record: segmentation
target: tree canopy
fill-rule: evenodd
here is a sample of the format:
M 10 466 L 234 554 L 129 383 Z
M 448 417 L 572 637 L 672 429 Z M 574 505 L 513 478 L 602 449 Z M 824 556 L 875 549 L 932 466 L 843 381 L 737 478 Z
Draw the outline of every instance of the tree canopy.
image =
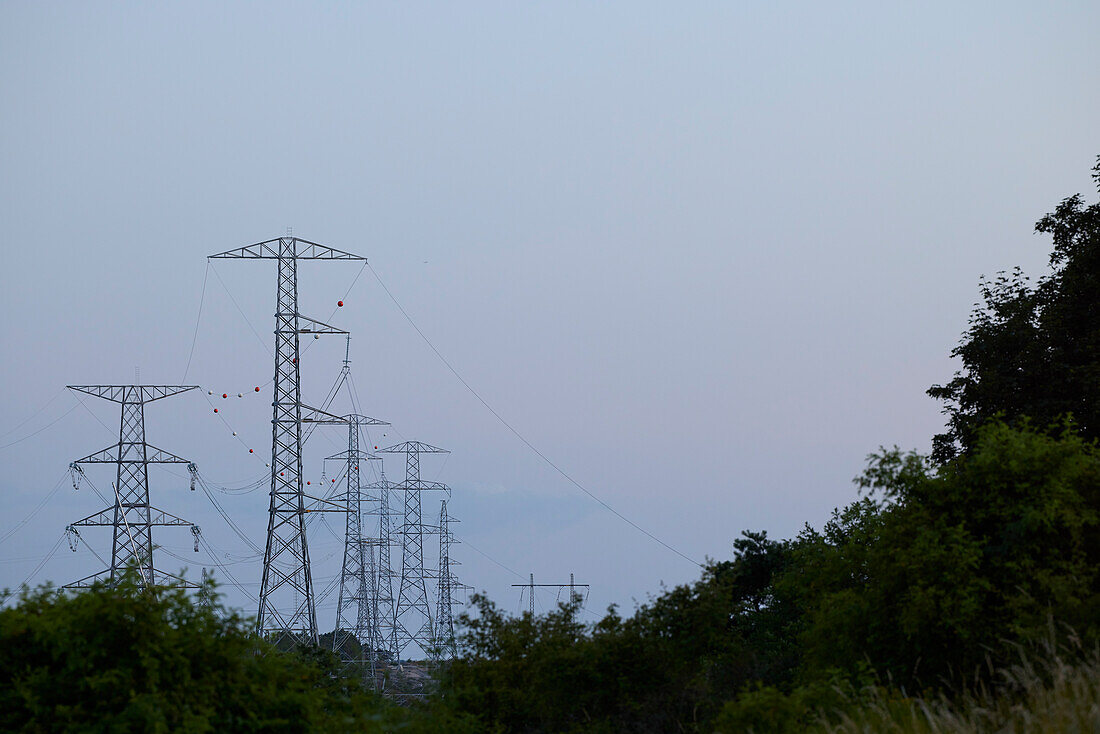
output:
M 1079 431 L 1088 438 L 1100 438 L 1100 202 L 1086 206 L 1081 195 L 1073 195 L 1062 202 L 1035 225 L 1036 232 L 1051 235 L 1054 246 L 1049 260 L 1053 271 L 1033 285 L 1019 268 L 981 283 L 982 301 L 972 314 L 968 329 L 952 354 L 962 360 L 962 369 L 946 384 L 932 386 L 927 393 L 944 402 L 948 422 L 947 431 L 935 437 L 933 456 L 943 462 L 972 446 L 978 427 L 998 415 L 1011 423 L 1028 416 L 1035 425 L 1047 426 L 1071 414 Z M 1092 172 L 1100 192 L 1100 156 Z

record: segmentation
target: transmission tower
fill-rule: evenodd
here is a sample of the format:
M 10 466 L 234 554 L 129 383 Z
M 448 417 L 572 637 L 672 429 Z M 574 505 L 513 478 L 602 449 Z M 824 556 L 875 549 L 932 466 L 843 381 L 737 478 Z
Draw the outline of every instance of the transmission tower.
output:
M 511 586 L 529 590 L 529 612 L 533 618 L 535 614 L 535 588 L 557 588 L 559 596 L 561 591 L 568 587 L 570 595 L 569 603 L 571 605 L 581 598 L 576 591 L 577 587 L 586 589 L 585 595 L 587 598 L 587 592 L 590 587 L 590 584 L 576 584 L 574 578 L 574 574 L 570 572 L 570 579 L 568 584 L 563 583 L 537 584 L 534 583 L 534 576 L 531 572 L 529 583 L 525 584 L 513 584 Z
M 423 548 L 425 529 L 423 525 L 421 495 L 426 490 L 449 490 L 444 484 L 422 480 L 420 476 L 420 455 L 424 453 L 450 453 L 445 450 L 416 441 L 410 441 L 383 449 L 382 453 L 404 453 L 406 457 L 406 479 L 398 488 L 404 495 L 404 516 L 399 532 L 402 543 L 402 566 L 399 590 L 394 615 L 394 641 L 392 646 L 397 658 L 410 643 L 415 643 L 426 653 L 430 652 L 435 641 L 433 621 L 427 588 L 427 576 L 424 565 Z
M 360 641 L 360 654 L 357 662 L 362 673 L 372 688 L 381 689 L 381 681 L 378 675 L 378 666 L 380 655 L 384 650 L 384 642 L 380 635 L 377 578 L 374 549 L 381 541 L 371 538 L 360 538 L 359 543 L 365 566 L 363 580 L 366 585 L 363 595 L 363 600 L 358 607 L 356 626 L 357 634 L 361 634 Z
M 453 605 L 458 601 L 455 597 L 455 592 L 466 587 L 459 583 L 457 576 L 452 572 L 452 566 L 459 564 L 450 557 L 450 545 L 456 541 L 450 529 L 450 523 L 459 521 L 448 514 L 448 502 L 445 498 L 441 503 L 439 526 L 440 542 L 437 615 L 436 626 L 437 639 L 436 646 L 439 650 L 441 657 L 451 659 L 457 657 L 457 647 L 454 634 Z
M 393 545 L 394 535 L 392 526 L 391 491 L 401 486 L 387 480 L 384 469 L 380 471 L 380 480 L 367 486 L 377 497 L 376 508 L 370 512 L 378 515 L 378 557 L 375 607 L 378 609 L 375 617 L 378 628 L 376 638 L 379 642 L 379 648 L 387 651 L 391 656 L 396 657 L 396 630 L 395 621 L 394 580 L 400 578 L 391 563 L 391 549 Z
M 375 644 L 374 630 L 360 626 L 360 619 L 366 619 L 373 624 L 373 615 L 362 612 L 376 602 L 374 590 L 373 547 L 367 545 L 367 540 L 362 531 L 362 493 L 360 479 L 360 462 L 381 459 L 359 449 L 361 427 L 390 424 L 363 415 L 351 414 L 345 417 L 348 425 L 348 450 L 326 459 L 345 461 L 347 485 L 344 500 L 347 506 L 345 544 L 339 589 L 335 629 L 333 637 L 333 651 L 347 648 L 345 637 L 352 635 L 360 645 Z M 372 650 L 370 654 L 372 662 L 376 653 Z
M 153 561 L 152 527 L 157 526 L 190 526 L 198 544 L 198 528 L 191 523 L 167 512 L 151 507 L 149 499 L 148 467 L 149 463 L 170 463 L 191 464 L 188 460 L 148 444 L 145 439 L 145 404 L 197 388 L 193 386 L 96 385 L 92 386 L 67 386 L 73 390 L 121 404 L 121 417 L 118 443 L 74 462 L 70 466 L 75 478 L 84 474 L 82 464 L 116 464 L 113 506 L 71 524 L 66 530 L 77 535 L 79 527 L 110 526 L 114 529 L 110 568 L 70 584 L 67 588 L 83 587 L 106 576 L 113 584 L 128 567 L 133 566 L 139 575 L 137 581 L 142 588 L 159 585 L 168 579 L 192 588 L 196 585 L 154 568 Z
M 306 535 L 302 461 L 302 410 L 300 382 L 299 339 L 300 334 L 343 334 L 347 332 L 301 315 L 298 311 L 297 270 L 299 260 L 342 260 L 365 261 L 362 257 L 295 237 L 287 236 L 216 254 L 210 258 L 276 260 L 278 264 L 275 336 L 271 471 L 269 521 L 256 627 L 261 634 L 268 634 L 277 642 L 287 638 L 315 643 L 318 639 L 315 603 Z

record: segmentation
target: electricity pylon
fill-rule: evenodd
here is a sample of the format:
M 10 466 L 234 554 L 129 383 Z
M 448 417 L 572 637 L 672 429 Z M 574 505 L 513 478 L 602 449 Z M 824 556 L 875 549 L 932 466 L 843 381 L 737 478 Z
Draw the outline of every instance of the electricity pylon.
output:
M 382 681 L 378 677 L 378 661 L 384 645 L 379 633 L 378 615 L 377 570 L 375 564 L 374 547 L 380 544 L 379 540 L 371 538 L 360 538 L 358 542 L 365 565 L 363 580 L 365 584 L 362 602 L 358 605 L 356 626 L 357 634 L 361 634 L 360 641 L 360 654 L 356 662 L 371 688 L 380 690 Z
M 394 578 L 400 579 L 391 564 L 391 551 L 394 537 L 390 496 L 391 491 L 401 486 L 387 480 L 384 469 L 380 473 L 380 480 L 366 486 L 376 497 L 376 508 L 369 512 L 378 514 L 378 557 L 375 605 L 377 609 L 375 616 L 379 648 L 387 651 L 393 657 L 397 657 L 396 646 L 395 603 L 393 589 Z
M 339 588 L 335 630 L 333 636 L 333 651 L 347 650 L 346 637 L 352 635 L 361 646 L 378 643 L 374 640 L 373 617 L 368 610 L 375 602 L 374 585 L 373 550 L 363 532 L 362 490 L 360 480 L 360 463 L 381 458 L 360 449 L 360 432 L 363 427 L 390 424 L 360 414 L 350 414 L 344 417 L 348 425 L 348 450 L 325 459 L 345 461 L 347 485 L 344 499 L 347 506 L 344 554 Z M 373 649 L 369 651 L 372 663 L 377 651 Z M 360 626 L 360 620 L 366 620 L 368 627 Z
M 365 261 L 362 257 L 319 244 L 288 236 L 216 254 L 209 258 L 238 259 L 270 259 L 278 262 L 275 337 L 271 472 L 269 520 L 257 619 L 257 630 L 272 637 L 276 643 L 288 638 L 317 644 L 318 639 L 315 603 L 306 534 L 302 462 L 302 412 L 304 407 L 301 401 L 299 335 L 304 334 L 343 334 L 347 332 L 301 315 L 298 311 L 297 270 L 299 260 L 342 260 Z
M 144 587 L 159 585 L 166 580 L 192 587 L 196 585 L 154 568 L 153 560 L 152 526 L 192 526 L 198 543 L 197 526 L 170 513 L 150 507 L 149 499 L 148 464 L 153 463 L 173 463 L 190 464 L 188 460 L 148 444 L 145 439 L 144 404 L 198 388 L 196 386 L 124 385 L 96 385 L 92 386 L 67 386 L 72 390 L 122 404 L 118 443 L 76 461 L 70 465 L 74 475 L 83 475 L 82 464 L 116 464 L 113 506 L 71 524 L 66 531 L 77 533 L 78 527 L 113 526 L 113 536 L 110 568 L 70 584 L 67 588 L 84 587 L 106 575 L 113 584 L 128 567 L 133 566 L 138 574 L 137 584 Z
M 404 453 L 406 457 L 406 479 L 397 488 L 404 493 L 404 516 L 399 532 L 402 544 L 402 570 L 394 617 L 394 640 L 392 646 L 397 659 L 410 643 L 415 643 L 426 653 L 430 653 L 435 641 L 432 612 L 427 589 L 427 576 L 424 565 L 423 544 L 425 529 L 422 519 L 421 492 L 433 490 L 448 490 L 445 484 L 422 480 L 420 476 L 420 453 L 450 453 L 443 449 L 416 441 L 410 441 L 383 449 L 381 453 Z
M 563 589 L 568 588 L 570 592 L 569 604 L 571 605 L 582 599 L 576 591 L 577 588 L 585 588 L 587 597 L 587 591 L 591 586 L 588 584 L 576 584 L 574 578 L 574 574 L 570 572 L 570 580 L 568 584 L 563 583 L 539 584 L 534 584 L 534 576 L 531 572 L 529 584 L 512 584 L 512 587 L 516 587 L 529 590 L 529 612 L 533 617 L 535 614 L 535 599 L 534 594 L 536 588 L 557 588 L 559 596 Z
M 456 541 L 450 529 L 450 523 L 459 521 L 448 514 L 448 502 L 445 498 L 441 503 L 439 526 L 440 540 L 440 559 L 438 585 L 437 619 L 435 628 L 437 636 L 436 645 L 441 658 L 454 659 L 457 655 L 457 647 L 454 633 L 453 604 L 457 601 L 454 596 L 457 589 L 464 588 L 452 570 L 452 566 L 459 564 L 450 557 L 450 545 Z

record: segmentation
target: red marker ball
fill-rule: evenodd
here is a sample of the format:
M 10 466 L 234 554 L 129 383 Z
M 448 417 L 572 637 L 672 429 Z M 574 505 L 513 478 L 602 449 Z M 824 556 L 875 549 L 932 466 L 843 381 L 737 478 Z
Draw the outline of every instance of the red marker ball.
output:
M 338 307 L 343 307 L 344 303 L 341 299 L 339 302 L 338 300 Z
M 285 475 L 284 474 L 283 472 L 280 472 L 280 475 L 281 477 Z
M 334 479 L 331 480 L 334 484 L 336 480 Z
M 258 386 L 254 388 L 255 392 L 259 392 L 260 390 L 260 388 Z
M 228 397 L 226 393 L 223 393 L 223 399 Z
M 254 452 L 253 451 L 252 449 L 249 449 L 249 452 L 250 454 Z
M 312 483 L 309 481 L 307 481 L 306 484 L 309 485 Z
M 216 413 L 218 413 L 218 409 L 216 408 L 214 408 L 213 412 Z

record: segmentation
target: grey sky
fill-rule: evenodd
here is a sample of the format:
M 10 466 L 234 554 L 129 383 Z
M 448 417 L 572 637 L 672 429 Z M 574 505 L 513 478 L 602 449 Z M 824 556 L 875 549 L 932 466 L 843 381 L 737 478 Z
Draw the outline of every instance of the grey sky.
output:
M 180 381 L 188 357 L 208 255 L 285 232 L 365 255 L 418 325 L 475 389 L 538 448 L 620 511 L 690 556 L 724 558 L 742 528 L 788 537 L 856 496 L 850 480 L 880 443 L 925 449 L 943 420 L 924 390 L 956 369 L 948 358 L 977 296 L 977 276 L 1018 265 L 1042 274 L 1049 244 L 1030 229 L 1060 198 L 1078 191 L 1094 196 L 1087 172 L 1100 148 L 1100 7 L 1094 3 L 766 4 L 631 3 L 455 4 L 168 4 L 7 3 L 0 7 L 0 220 L 4 224 L 2 444 L 30 436 L 0 451 L 0 536 L 15 526 L 62 476 L 69 461 L 117 440 L 114 406 L 62 396 L 17 430 L 67 383 L 104 383 Z M 427 471 L 453 486 L 460 576 L 515 610 L 517 578 L 477 551 L 541 582 L 576 577 L 593 585 L 591 607 L 622 603 L 698 575 L 695 568 L 632 529 L 568 485 L 497 422 L 420 341 L 367 270 L 334 318 L 353 332 L 352 365 L 365 411 L 395 423 L 385 439 L 416 438 L 455 452 Z M 189 382 L 234 395 L 270 380 L 274 265 L 219 261 L 210 273 Z M 198 394 L 156 403 L 149 410 L 149 441 L 197 461 L 206 477 L 228 484 L 258 477 L 269 449 L 269 394 L 226 401 L 223 415 L 257 453 L 251 457 Z M 93 493 L 64 485 L 39 514 L 0 546 L 0 586 L 19 584 L 51 548 L 66 524 L 101 508 Z M 152 502 L 200 523 L 214 544 L 237 558 L 247 550 L 184 478 L 157 472 Z M 301 311 L 325 319 L 359 270 L 355 264 L 305 263 Z M 339 368 L 343 345 L 320 340 L 303 360 L 306 399 L 320 400 Z M 33 578 L 63 583 L 98 569 L 90 552 L 62 550 Z M 267 500 L 261 492 L 218 499 L 262 545 Z M 319 525 L 311 537 L 321 588 L 338 569 L 339 543 Z M 187 535 L 163 531 L 157 542 L 203 566 Z M 311 444 L 306 461 L 320 478 L 319 458 L 343 440 L 334 433 Z M 242 582 L 259 582 L 258 562 L 232 566 Z M 109 552 L 108 533 L 85 532 L 99 552 Z M 320 619 L 331 626 L 332 599 Z

